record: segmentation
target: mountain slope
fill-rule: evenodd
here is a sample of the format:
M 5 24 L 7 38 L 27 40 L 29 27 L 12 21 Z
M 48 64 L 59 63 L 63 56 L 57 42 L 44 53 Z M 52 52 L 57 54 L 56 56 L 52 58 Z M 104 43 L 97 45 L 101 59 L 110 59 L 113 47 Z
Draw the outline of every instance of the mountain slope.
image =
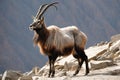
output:
M 58 9 L 57 12 L 54 8 L 54 7 L 49 9 L 45 14 L 45 20 L 47 25 L 56 25 L 60 27 L 62 27 L 74 25 L 78 26 L 81 30 L 87 34 L 88 38 L 88 40 L 87 47 L 92 45 L 98 42 L 103 41 L 109 40 L 111 36 L 115 34 L 120 33 L 120 0 L 93 0 L 74 0 L 76 1 L 70 0 L 61 1 L 59 0 L 53 0 L 49 1 L 43 0 L 31 0 L 27 1 L 23 0 L 15 1 L 17 0 L 1 0 L 0 3 L 0 52 L 0 72 L 2 72 L 7 69 L 13 69 L 25 71 L 30 69 L 35 66 L 43 66 L 47 60 L 46 58 L 39 54 L 39 52 L 38 48 L 33 46 L 32 38 L 33 36 L 33 32 L 32 32 L 28 29 L 29 25 L 32 21 L 31 16 L 36 14 L 38 9 L 41 4 L 48 3 L 55 1 L 59 2 L 58 6 L 57 4 Z

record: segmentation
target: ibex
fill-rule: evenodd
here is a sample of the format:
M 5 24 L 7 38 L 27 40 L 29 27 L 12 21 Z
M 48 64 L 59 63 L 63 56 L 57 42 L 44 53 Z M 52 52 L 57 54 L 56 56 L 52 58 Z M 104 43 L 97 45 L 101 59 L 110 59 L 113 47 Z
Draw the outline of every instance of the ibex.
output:
M 52 25 L 54 26 L 49 26 L 47 27 L 44 21 L 44 19 L 43 15 L 49 7 L 54 6 L 55 8 L 57 3 L 58 5 L 58 2 L 53 2 L 55 3 L 48 4 L 44 4 L 41 6 L 40 7 L 37 13 L 35 19 L 34 17 L 33 21 L 32 25 L 31 23 L 29 28 L 35 32 L 34 35 L 33 39 L 34 43 L 35 44 L 39 47 L 40 51 L 41 54 L 46 55 L 48 56 L 49 60 L 50 70 L 49 68 L 49 73 L 48 77 L 54 77 L 55 71 L 55 66 L 54 68 L 55 59 L 56 61 L 57 57 L 62 56 L 67 56 L 71 54 L 72 54 L 74 58 L 76 58 L 78 62 L 78 66 L 74 74 L 73 73 L 74 77 L 79 71 L 84 61 L 85 61 L 86 67 L 86 71 L 85 75 L 87 75 L 89 72 L 88 62 L 88 58 L 85 53 L 84 50 L 86 44 L 87 38 L 87 36 L 81 31 L 76 27 L 75 26 L 71 26 L 63 28 L 59 28 L 59 27 Z

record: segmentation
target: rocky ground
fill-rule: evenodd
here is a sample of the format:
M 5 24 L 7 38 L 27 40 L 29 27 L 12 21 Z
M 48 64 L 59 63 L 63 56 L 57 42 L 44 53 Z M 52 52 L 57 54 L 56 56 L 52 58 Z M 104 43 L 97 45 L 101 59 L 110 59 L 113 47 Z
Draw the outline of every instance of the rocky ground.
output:
M 89 61 L 90 73 L 86 76 L 84 76 L 85 71 L 85 67 L 84 63 L 78 75 L 73 77 L 72 75 L 74 72 L 77 66 L 77 61 L 71 55 L 67 57 L 59 57 L 56 61 L 55 65 L 56 73 L 54 78 L 49 78 L 47 77 L 49 70 L 49 66 L 47 62 L 46 65 L 41 68 L 37 67 L 34 67 L 30 72 L 22 73 L 18 71 L 10 70 L 6 71 L 1 75 L 0 76 L 1 80 L 120 80 L 120 36 L 113 36 L 109 42 L 101 42 L 97 44 L 94 46 L 90 47 L 87 49 L 85 51 L 89 59 Z

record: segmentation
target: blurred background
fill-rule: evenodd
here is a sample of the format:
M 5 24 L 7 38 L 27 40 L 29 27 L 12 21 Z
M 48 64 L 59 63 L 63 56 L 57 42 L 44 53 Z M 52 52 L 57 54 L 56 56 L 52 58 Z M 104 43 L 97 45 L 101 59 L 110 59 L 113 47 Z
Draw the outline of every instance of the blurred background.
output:
M 29 26 L 32 22 L 32 15 L 35 16 L 40 5 L 42 4 L 49 3 L 57 1 L 59 2 L 57 11 L 56 11 L 54 7 L 47 10 L 47 11 L 44 16 L 45 16 L 45 21 L 47 25 L 47 26 L 52 25 L 56 25 L 60 27 L 70 26 L 74 25 L 76 26 L 88 36 L 88 40 L 86 48 L 95 44 L 102 41 L 109 41 L 111 36 L 120 33 L 120 0 L 0 0 L 0 73 L 1 73 L 6 70 L 11 69 L 23 71 L 23 72 L 31 70 L 34 66 L 38 66 L 41 67 L 46 64 L 47 60 L 47 57 L 40 54 L 38 48 L 34 47 L 32 39 L 33 37 L 33 32 L 29 30 Z

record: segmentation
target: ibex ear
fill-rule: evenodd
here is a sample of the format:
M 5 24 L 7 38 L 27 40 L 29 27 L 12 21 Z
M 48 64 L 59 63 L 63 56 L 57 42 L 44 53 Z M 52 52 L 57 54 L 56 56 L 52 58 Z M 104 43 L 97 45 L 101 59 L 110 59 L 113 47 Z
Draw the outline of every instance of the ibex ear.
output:
M 32 14 L 32 18 L 34 21 L 35 18 Z
M 33 22 L 36 22 L 37 21 L 36 17 L 32 16 Z
M 44 17 L 42 17 L 41 20 L 41 24 L 45 23 L 44 22 Z

